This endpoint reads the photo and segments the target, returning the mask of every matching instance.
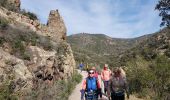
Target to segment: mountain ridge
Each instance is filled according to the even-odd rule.
[[[77,33],[79,34],[74,34],[66,37],[68,42],[71,46],[72,47],[75,58],[76,59],[80,62],[84,60],[80,58],[79,55],[84,55],[85,62],[91,63],[93,63],[88,61],[90,61],[89,58],[91,58],[91,60],[96,58],[97,59],[99,58],[102,61],[97,60],[98,64],[99,63],[102,62],[102,64],[110,62],[109,60],[106,60],[108,56],[109,59],[112,55],[113,56],[115,57],[121,54],[125,51],[133,47],[139,43],[139,42],[143,41],[152,36],[153,35],[146,35],[139,37],[131,39],[113,38],[108,36],[104,34],[99,34],[81,33]],[[88,55],[85,55],[86,54]],[[97,55],[99,56],[96,56]]]

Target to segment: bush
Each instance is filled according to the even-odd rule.
[[[74,81],[77,83],[80,83],[82,79],[82,75],[81,75],[76,72],[77,73],[73,74],[72,79]]]
[[[6,41],[4,37],[0,37],[0,46],[2,46],[5,41]]]
[[[69,78],[67,82],[62,80],[62,81],[57,82],[58,87],[58,91],[60,92],[58,92],[56,100],[68,100],[68,98],[72,91],[75,87],[77,83],[78,83],[82,80],[82,76],[76,72],[77,73],[73,74],[72,78],[70,80]]]
[[[162,98],[158,100],[163,100],[166,96],[163,94],[167,94],[169,90],[170,78],[170,60],[165,56],[157,56],[156,59],[152,59],[151,64],[150,62],[150,67],[148,67],[142,68],[138,65],[134,63],[134,65],[132,64],[129,66],[127,67],[129,68],[127,74],[128,80],[129,78],[130,92],[133,93],[138,93],[140,97],[144,97],[148,96],[153,99],[154,97],[158,98]],[[133,61],[136,62],[136,60]]]
[[[4,84],[0,85],[0,100],[19,100],[16,98],[18,97],[14,95],[10,88],[10,83],[9,82],[5,82],[7,83],[2,83]]]
[[[39,43],[40,44],[42,44],[40,45],[44,48],[42,49],[48,50],[49,50],[49,51],[53,49],[53,46],[49,37],[45,37],[41,38],[41,39]]]
[[[0,17],[0,29],[6,29],[9,23],[9,21],[4,18]]]
[[[33,13],[28,11],[28,12],[24,10],[20,11],[20,13],[28,17],[33,20],[38,20],[38,19],[37,15]]]

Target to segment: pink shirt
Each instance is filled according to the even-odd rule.
[[[109,81],[111,76],[111,71],[108,69],[104,70],[104,68],[101,73],[101,79],[105,81]]]

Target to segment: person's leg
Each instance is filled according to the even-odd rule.
[[[123,96],[120,96],[120,100],[125,100],[125,95],[121,95]]]
[[[104,92],[106,95],[107,87],[106,89],[107,83],[107,81],[104,81]]]
[[[114,93],[111,93],[111,100],[116,100],[115,97]]]
[[[96,95],[94,100],[98,100],[98,95]]]
[[[105,94],[106,94],[109,83],[109,81],[104,81],[104,90]]]

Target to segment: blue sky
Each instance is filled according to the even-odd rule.
[[[50,10],[53,10],[58,9],[62,17],[63,18],[67,28],[67,35],[68,35],[85,32],[86,33],[93,33],[91,34],[100,33],[105,34],[111,37],[118,38],[132,38],[156,32],[160,30],[159,24],[160,26],[161,19],[158,15],[158,11],[154,10],[156,4],[157,4],[158,0],[21,0],[21,8],[34,13],[36,14],[42,23],[46,23]]]

